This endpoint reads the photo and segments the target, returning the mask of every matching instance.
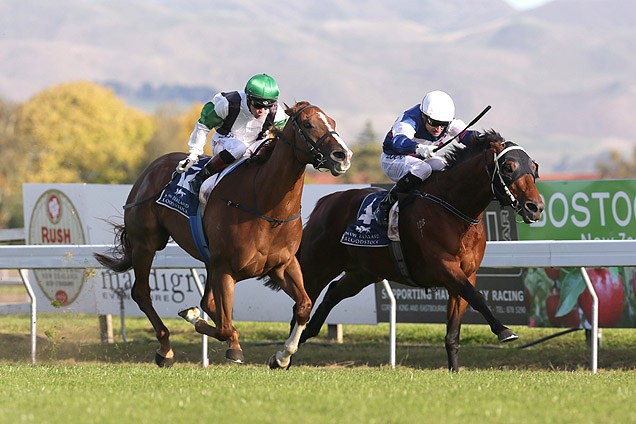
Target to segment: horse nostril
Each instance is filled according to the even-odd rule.
[[[331,155],[333,159],[339,162],[342,162],[346,160],[346,155],[344,151],[339,151],[333,151]]]
[[[533,213],[534,213],[538,212],[539,209],[535,203],[531,202],[526,202],[525,207],[527,210]]]

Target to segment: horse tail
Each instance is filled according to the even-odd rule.
[[[277,292],[281,290],[281,287],[269,277],[267,276],[263,276],[258,278],[259,279],[263,279],[264,281],[264,286],[269,288],[272,290]]]
[[[130,270],[133,266],[132,257],[132,252],[125,227],[124,225],[115,224],[113,223],[115,235],[115,246],[109,250],[112,256],[110,256],[97,253],[92,254],[99,263],[113,271],[118,272],[122,272]]]

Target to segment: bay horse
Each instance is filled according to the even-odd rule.
[[[446,347],[449,370],[458,371],[458,355],[461,321],[468,304],[483,315],[494,333],[502,343],[519,337],[497,319],[488,306],[484,297],[475,287],[477,270],[483,258],[486,244],[486,233],[481,219],[489,203],[496,197],[503,204],[511,205],[527,224],[539,220],[545,206],[534,184],[538,174],[538,166],[521,147],[503,139],[496,131],[489,130],[473,139],[468,147],[452,146],[446,156],[447,167],[428,178],[411,196],[411,203],[400,201],[399,232],[408,272],[406,277],[394,267],[388,247],[361,247],[342,244],[340,240],[347,226],[354,222],[363,199],[378,188],[353,189],[329,194],[318,201],[303,231],[301,246],[297,254],[304,276],[305,289],[313,303],[325,287],[331,282],[322,302],[316,309],[300,339],[301,343],[318,334],[330,311],[343,299],[354,296],[367,286],[385,279],[414,287],[444,287],[448,290]],[[330,282],[343,272],[341,278]]]
[[[282,131],[273,130],[273,136],[255,157],[261,160],[248,160],[223,178],[214,189],[207,201],[203,216],[203,228],[209,242],[210,257],[206,264],[207,277],[200,307],[214,320],[214,326],[197,316],[191,320],[197,332],[228,342],[226,359],[241,363],[245,360],[239,342],[239,334],[232,324],[234,286],[236,282],[253,277],[266,276],[295,301],[295,330],[285,343],[284,351],[272,355],[269,362],[271,368],[286,367],[298,347],[298,340],[310,315],[312,303],[304,289],[302,273],[295,254],[300,244],[302,229],[300,210],[306,165],[311,164],[317,168],[330,170],[334,176],[342,174],[350,167],[351,151],[335,130],[335,122],[318,107],[301,101],[285,111],[289,117]],[[135,281],[131,289],[132,297],[151,322],[160,345],[154,357],[158,366],[171,366],[175,360],[169,339],[169,332],[152,305],[149,276],[155,252],[164,248],[170,238],[196,259],[205,261],[196,246],[187,217],[154,201],[171,178],[179,161],[186,157],[186,153],[171,153],[160,157],[150,164],[137,179],[128,196],[124,214],[124,225],[116,225],[116,242],[112,256],[93,254],[101,264],[118,273],[134,268]],[[189,313],[198,313],[198,308],[190,308]]]

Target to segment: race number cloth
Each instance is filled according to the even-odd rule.
[[[373,211],[388,192],[386,191],[372,193],[365,197],[359,209],[356,222],[348,226],[341,238],[341,243],[348,245],[370,247],[384,247],[389,245],[391,241],[387,234],[387,229],[379,225],[376,221],[373,215]]]
[[[207,157],[201,159],[184,173],[178,173],[175,171],[170,182],[164,189],[156,202],[180,213],[188,218],[196,247],[206,263],[209,263],[210,255],[208,241],[203,229],[201,210],[198,195],[190,191],[190,182],[211,158]]]
[[[199,160],[187,171],[183,173],[174,172],[171,181],[164,189],[156,202],[180,213],[188,218],[196,215],[199,204],[198,195],[190,191],[190,182],[195,176],[211,158],[206,157]]]

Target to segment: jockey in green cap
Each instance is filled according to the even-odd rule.
[[[282,107],[278,107],[279,88],[275,80],[267,74],[260,74],[252,77],[247,83],[244,90],[218,93],[202,107],[201,116],[197,122],[188,142],[189,156],[180,162],[175,170],[180,173],[185,172],[196,162],[203,151],[208,135],[212,128],[216,130],[211,139],[213,156],[190,183],[193,192],[197,194],[203,181],[242,157],[253,153],[255,148],[268,136],[269,131],[272,127],[283,128],[287,118]]]

